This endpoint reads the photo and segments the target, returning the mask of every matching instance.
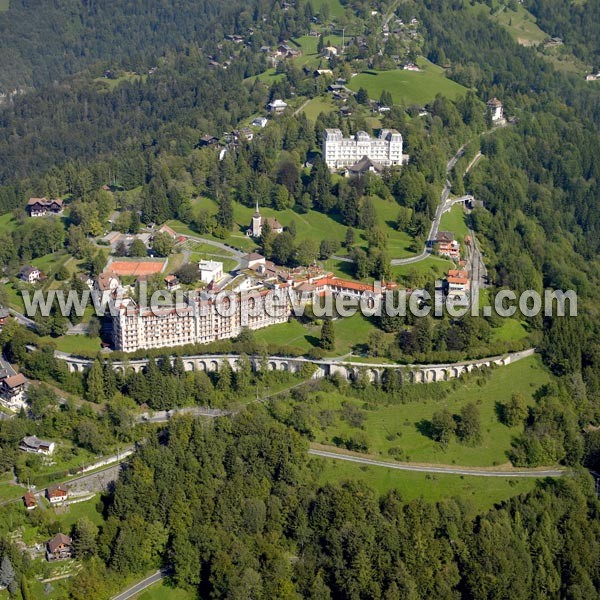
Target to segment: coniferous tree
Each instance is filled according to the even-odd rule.
[[[0,564],[0,584],[6,587],[11,587],[15,580],[16,574],[15,570],[11,561],[8,555],[4,555]]]
[[[335,347],[335,333],[332,320],[327,318],[323,322],[321,330],[320,343],[320,347],[325,350],[333,350]]]
[[[104,388],[104,377],[102,364],[99,359],[96,359],[88,371],[86,381],[86,396],[89,401],[100,404],[104,402],[106,398]]]

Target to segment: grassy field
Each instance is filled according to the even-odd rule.
[[[100,494],[97,494],[89,500],[67,506],[64,510],[65,511],[58,514],[58,518],[64,531],[69,531],[72,526],[80,519],[85,517],[97,525],[102,525],[104,521],[102,514],[97,511],[96,507],[97,503],[100,498]]]
[[[271,68],[258,75],[252,76],[245,79],[246,82],[253,83],[256,79],[270,86],[272,84],[285,78],[285,76],[283,73],[277,74],[275,68]]]
[[[517,4],[517,10],[513,11],[507,8],[492,15],[492,18],[505,27],[520,45],[535,45],[544,41],[548,36],[536,23],[536,18],[520,4]]]
[[[14,218],[12,212],[8,212],[0,216],[0,231],[4,233],[9,233],[15,230],[18,224],[18,222]],[[2,0],[0,0],[0,13],[2,10]]]
[[[39,338],[41,343],[52,343],[56,345],[57,350],[68,353],[84,353],[94,355],[101,350],[100,342],[100,338],[96,337],[93,338],[86,335],[67,335],[56,338],[53,338],[49,336]]]
[[[443,214],[441,220],[439,229],[442,231],[449,231],[455,234],[457,240],[463,243],[465,236],[469,235],[469,229],[467,225],[467,217],[462,204],[455,204],[451,210]]]
[[[339,0],[316,0],[312,3],[315,13],[319,14],[322,10],[323,5],[328,5],[329,13],[331,17],[335,17],[343,15],[345,10]]]
[[[9,6],[10,0],[0,0],[0,12],[4,12],[8,10],[9,8]]]
[[[528,404],[533,402],[532,395],[540,386],[550,381],[551,376],[541,364],[539,357],[535,356],[493,371],[490,377],[481,381],[474,378],[464,382],[457,381],[431,385],[444,385],[450,392],[442,401],[425,400],[366,409],[364,425],[362,430],[352,427],[346,420],[339,418],[342,403],[349,400],[347,396],[333,393],[322,398],[319,408],[334,411],[339,415],[334,422],[315,429],[316,441],[331,445],[336,436],[354,435],[363,430],[368,439],[370,453],[389,458],[389,448],[398,448],[402,451],[401,459],[414,462],[482,466],[502,465],[508,462],[506,453],[510,448],[512,439],[523,427],[509,428],[498,421],[497,403],[509,400],[513,393],[522,392]],[[475,402],[480,409],[483,442],[476,446],[467,446],[453,439],[446,450],[422,432],[435,411],[445,408],[456,415],[467,402]],[[352,399],[352,403],[359,409],[362,405],[361,401]]]
[[[492,329],[492,333],[491,342],[496,342],[514,340],[521,340],[528,336],[528,332],[523,323],[515,319],[510,318],[502,319],[502,323],[501,327]]]
[[[423,69],[421,72],[415,72],[402,70],[380,71],[365,71],[352,78],[348,85],[352,90],[357,91],[362,87],[366,89],[371,99],[378,99],[381,95],[382,91],[386,90],[390,92],[395,103],[424,105],[432,101],[438,93],[453,99],[466,93],[466,88],[445,77],[443,69],[423,59],[419,62]]]
[[[134,596],[134,600],[195,600],[197,595],[189,591],[178,588],[173,588],[163,581],[161,581],[146,590],[138,595]]]
[[[448,269],[453,268],[454,263],[450,260],[435,256],[429,256],[428,258],[413,264],[394,266],[392,268],[392,272],[395,278],[399,278],[403,283],[409,283],[413,286],[421,286],[428,282],[442,277],[447,273]]]
[[[433,502],[449,497],[458,497],[472,504],[473,510],[478,513],[486,510],[512,496],[531,491],[536,485],[536,479],[517,479],[489,478],[449,475],[406,472],[380,467],[374,467],[329,459],[313,457],[313,462],[320,483],[339,482],[350,479],[361,481],[382,495],[392,488],[399,491],[403,500],[408,501],[420,497]]]
[[[309,101],[302,111],[308,118],[314,122],[316,120],[320,113],[329,113],[335,111],[336,107],[331,99],[324,97],[316,97]]]
[[[261,207],[259,212],[266,217],[275,217],[284,227],[290,225],[294,220],[297,231],[297,240],[310,239],[320,240],[324,239],[335,240],[341,243],[345,238],[347,227],[340,222],[328,215],[312,210],[305,213],[300,213],[290,209],[278,211],[268,207]],[[412,255],[409,247],[412,241],[411,237],[406,233],[397,231],[394,226],[399,208],[395,202],[389,202],[373,196],[372,200],[380,224],[388,235],[388,248],[391,257],[404,257]],[[230,235],[224,240],[218,240],[250,252],[258,245],[245,234],[255,209],[234,201],[234,228]],[[194,211],[206,210],[212,213],[216,213],[217,207],[213,200],[201,198],[194,203]],[[167,223],[177,231],[189,235],[200,236],[178,221],[171,221]],[[360,236],[365,233],[357,229],[357,244],[366,248],[366,241]],[[217,239],[204,234],[202,237]]]
[[[12,484],[12,482],[0,482],[0,501],[11,500],[11,499],[18,498],[24,494],[25,490],[21,487],[17,485]]]
[[[312,69],[323,68],[329,68],[329,63],[328,59],[320,55],[317,51],[317,47],[319,38],[315,36],[303,36],[290,40],[294,44],[302,51],[301,55],[293,59],[294,64],[299,67],[307,67]],[[325,34],[325,43],[340,47],[342,43],[342,38],[340,35],[330,34]]]
[[[306,351],[318,345],[321,329],[319,325],[309,326],[303,325],[293,318],[290,322],[269,327],[255,332],[255,338],[266,343],[294,346]],[[357,343],[367,342],[368,334],[376,328],[371,322],[360,314],[351,317],[334,320],[335,340],[335,350],[326,353],[327,356],[336,356],[348,354]]]
[[[121,84],[125,82],[131,82],[144,81],[147,79],[147,75],[141,75],[134,73],[126,73],[121,76],[114,79],[111,79],[103,77],[96,78],[94,81],[98,82],[100,84],[109,91],[113,90]]]
[[[320,330],[316,327],[303,326],[298,320],[293,319],[287,323],[275,325],[255,332],[254,335],[256,340],[264,342],[268,344],[276,344],[294,346],[306,351],[311,349],[318,338]]]

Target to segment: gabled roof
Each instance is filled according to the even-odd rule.
[[[44,447],[50,447],[52,442],[40,439],[35,436],[25,436],[20,443],[28,447],[38,449],[43,446]]]
[[[66,486],[62,484],[53,484],[47,487],[47,492],[49,497],[56,496],[63,496],[68,495],[68,490]]]
[[[21,372],[17,374],[6,378],[2,380],[2,383],[11,389],[24,385],[27,381],[25,377]]]
[[[270,226],[272,230],[281,229],[283,229],[283,225],[275,218],[273,218],[267,217],[262,220]]]
[[[40,204],[44,206],[49,206],[55,203],[62,207],[63,199],[55,199],[49,200],[44,197],[42,198],[30,198],[26,206],[32,206],[36,204]]]
[[[384,169],[380,164],[366,156],[363,156],[358,162],[353,165],[348,167],[348,171],[355,173],[364,173],[368,172],[372,170],[378,173]]]
[[[51,553],[54,553],[59,547],[64,546],[70,546],[72,543],[72,538],[62,533],[57,533],[54,537],[47,542],[48,548]]]
[[[436,240],[439,242],[446,243],[450,243],[454,241],[454,235],[452,232],[444,231],[440,231],[437,233]]]

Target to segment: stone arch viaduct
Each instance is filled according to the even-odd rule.
[[[270,356],[266,358],[248,357],[252,368],[256,371],[266,366],[270,370],[298,373],[307,365],[314,365],[315,369],[311,377],[318,379],[337,375],[347,379],[352,380],[362,375],[367,377],[371,382],[377,383],[381,382],[384,370],[390,368],[400,371],[406,383],[429,383],[450,380],[477,369],[507,365],[532,355],[536,349],[529,349],[524,351],[481,359],[447,364],[409,365],[365,363],[332,359],[313,360],[302,357],[293,358],[278,356]],[[185,371],[196,371],[217,372],[226,361],[234,371],[238,368],[239,355],[195,355],[182,357]],[[93,361],[57,351],[55,357],[66,362],[70,372],[83,372],[89,368]],[[142,372],[148,363],[148,359],[133,359],[128,361],[114,361],[112,365],[116,372]]]

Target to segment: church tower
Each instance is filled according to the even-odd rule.
[[[262,229],[262,218],[259,211],[258,200],[256,203],[256,210],[252,218],[252,237],[260,237]]]

